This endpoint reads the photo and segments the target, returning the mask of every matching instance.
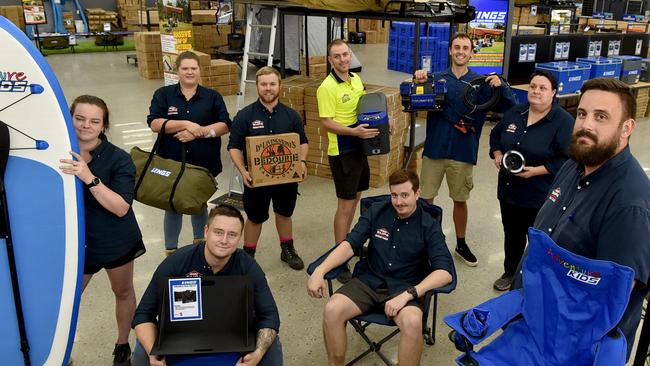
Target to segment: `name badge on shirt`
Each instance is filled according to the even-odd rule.
[[[264,127],[264,122],[260,120],[256,120],[252,122],[252,129],[263,129]]]
[[[559,197],[561,193],[561,191],[559,187],[556,187],[551,193],[549,197],[550,200],[555,203]]]
[[[506,132],[513,133],[516,131],[517,127],[514,123],[510,123],[512,124],[509,124],[506,130]]]
[[[169,289],[170,319],[171,322],[182,321],[202,320],[202,305],[201,282],[201,278],[181,278],[179,279],[169,279],[168,282]]]
[[[178,113],[178,109],[174,106],[170,106],[169,108],[168,106],[168,110],[167,114],[170,115],[177,115]]]
[[[388,230],[384,228],[381,228],[377,230],[374,236],[377,238],[388,241],[389,239],[390,234]]]

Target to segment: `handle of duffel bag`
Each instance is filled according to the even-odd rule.
[[[166,125],[169,120],[165,120],[162,125],[159,133],[153,147],[145,164],[137,182],[134,189],[134,195],[137,199],[138,195],[138,191],[141,184],[152,161],[157,150],[163,135],[164,135]],[[181,171],[181,173],[184,168],[185,157],[184,152],[185,150],[183,148],[183,165]]]
[[[172,187],[169,198],[169,205],[173,212],[178,213],[178,212],[175,207],[173,201],[176,190],[176,189],[182,177],[185,169],[186,163],[186,143],[182,143],[181,162],[181,168]]]

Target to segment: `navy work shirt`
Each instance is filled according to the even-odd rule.
[[[369,239],[367,258],[363,259],[355,268],[355,276],[374,290],[379,289],[388,289],[389,294],[402,293],[407,287],[416,285],[432,272],[439,269],[447,271],[451,274],[455,273],[453,261],[447,247],[439,222],[423,211],[420,202],[414,213],[408,218],[400,219],[391,202],[376,202],[363,214],[346,239],[351,245],[355,254],[359,255],[365,242]]]
[[[423,155],[431,159],[449,159],[476,165],[480,135],[485,121],[487,110],[472,112],[464,103],[465,89],[473,79],[482,76],[471,70],[471,69],[459,79],[452,73],[451,67],[443,72],[434,74],[434,80],[446,79],[447,89],[446,100],[443,112],[427,112],[426,138]],[[499,111],[505,111],[516,104],[516,100],[506,81],[502,81],[501,92],[501,98],[495,109]],[[461,120],[472,125],[475,130],[464,133],[455,128],[453,124]],[[488,96],[480,95],[479,100],[487,100]],[[484,87],[484,93],[488,95],[488,90]]]
[[[135,167],[129,154],[107,141],[105,136],[101,135],[101,142],[91,153],[92,159],[88,166],[92,173],[101,180],[103,184],[123,198],[129,205],[129,209],[126,215],[119,217],[109,211],[101,205],[87,187],[84,188],[85,222],[86,232],[85,237],[86,255],[101,263],[108,263],[118,259],[127,254],[142,237],[135,215],[131,206],[134,197],[135,175]]]
[[[157,323],[158,313],[164,290],[160,286],[165,284],[169,277],[189,277],[246,275],[252,278],[254,285],[254,320],[256,329],[270,328],[279,331],[280,322],[278,310],[264,273],[258,263],[242,250],[238,249],[233,253],[228,262],[220,272],[214,273],[204,257],[205,243],[184,246],[163,261],[156,270],[136,310],[132,324],[134,328],[139,324],[148,322]]]
[[[619,325],[626,337],[629,357],[640,318],[643,300],[647,293],[650,273],[650,180],[627,146],[624,150],[603,164],[599,169],[586,176],[582,167],[572,160],[567,161],[558,173],[551,186],[551,190],[534,223],[535,228],[544,231],[560,246],[576,254],[589,258],[606,260],[631,267],[635,272],[636,285],[633,289],[627,309]]]
[[[213,90],[205,88],[199,85],[194,96],[187,101],[178,84],[160,87],[154,94],[151,103],[147,122],[150,126],[152,121],[159,118],[174,120],[189,120],[202,126],[206,126],[218,122],[224,122],[230,127],[231,121],[225,104],[221,95]],[[222,171],[221,152],[221,136],[214,138],[198,138],[185,144],[186,152],[186,162],[195,165],[206,167],[215,177]],[[163,135],[158,148],[158,152],[161,157],[181,161],[181,156],[183,144],[171,134]]]
[[[528,127],[529,104],[520,104],[507,111],[500,122],[493,129],[490,134],[490,157],[494,159],[494,151],[498,150],[505,154],[509,150],[519,151],[525,157],[525,166],[544,166],[551,174],[539,175],[528,178],[522,178],[506,172],[503,168],[498,174],[498,199],[513,205],[531,208],[538,208],[542,206],[555,175],[567,159],[567,154],[571,139],[575,118],[557,104],[553,104],[548,114],[540,120]]]
[[[234,148],[242,151],[244,155],[244,160],[247,164],[246,145],[245,138],[249,136],[271,135],[278,134],[296,132],[300,137],[300,144],[304,144],[308,143],[301,118],[297,112],[283,104],[279,103],[274,107],[271,113],[267,108],[258,100],[239,111],[235,117],[231,126],[230,137],[228,145],[228,150]]]

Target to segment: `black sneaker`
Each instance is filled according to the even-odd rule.
[[[455,254],[459,257],[469,266],[474,267],[478,265],[478,261],[474,254],[471,251],[467,245],[457,245],[455,250]]]
[[[131,366],[131,350],[130,346],[127,342],[126,344],[116,344],[113,352],[114,358],[113,362],[113,366]]]
[[[250,256],[253,258],[255,258],[256,248],[243,247],[244,252],[245,252]]]
[[[341,283],[344,284],[348,282],[352,279],[352,274],[351,272],[348,264],[346,264],[345,267],[341,273],[337,276],[337,280]]]
[[[302,260],[299,256],[295,249],[293,243],[293,239],[282,244],[281,245],[281,260],[289,265],[292,269],[297,270],[301,270],[304,268],[304,264]]]
[[[510,289],[513,281],[513,275],[508,274],[504,273],[501,277],[494,282],[493,287],[495,290],[500,291],[506,291]]]

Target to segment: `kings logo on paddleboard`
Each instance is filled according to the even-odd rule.
[[[18,71],[0,71],[0,92],[12,92],[21,93],[26,91],[28,87],[28,83],[27,76],[24,72]]]

